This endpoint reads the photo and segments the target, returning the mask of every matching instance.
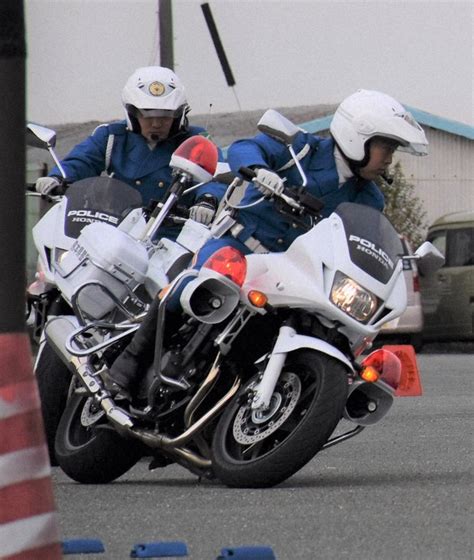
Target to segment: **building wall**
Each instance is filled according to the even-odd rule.
[[[406,179],[416,185],[416,193],[423,202],[427,215],[427,221],[431,223],[445,213],[467,210],[474,210],[474,141],[467,138],[424,126],[429,143],[429,155],[424,157],[414,157],[397,151],[393,162],[400,161]]]

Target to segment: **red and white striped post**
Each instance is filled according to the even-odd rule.
[[[0,559],[5,560],[50,560],[62,557],[51,480],[51,469],[44,434],[37,387],[33,374],[29,340],[26,334],[0,334],[0,534]]]
[[[0,560],[56,560],[62,557],[58,534],[49,464],[36,381],[33,374],[31,350],[25,328],[25,193],[25,65],[26,51],[22,0],[1,0],[0,5],[0,95],[2,106],[0,113],[0,190],[2,198],[0,205]]]

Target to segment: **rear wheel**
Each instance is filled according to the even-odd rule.
[[[213,465],[216,476],[226,485],[236,487],[268,487],[276,485],[291,476],[311,460],[327,441],[341,418],[347,397],[347,375],[343,365],[329,356],[313,351],[305,350],[289,354],[284,368],[271,399],[269,410],[262,412],[252,410],[250,406],[255,378],[240,392],[224,412],[218,423],[213,440]]]
[[[138,441],[121,437],[105,420],[105,413],[95,402],[93,398],[88,395],[73,393],[68,401],[56,433],[55,452],[60,466],[69,477],[78,482],[95,484],[111,482],[122,475],[135,465],[141,457],[143,448]]]
[[[57,466],[57,460],[55,454],[55,438],[57,429],[66,404],[69,387],[71,382],[72,374],[66,366],[56,354],[47,341],[40,350],[40,353],[36,364],[35,371],[39,392],[41,407],[46,439],[50,460],[52,466]]]

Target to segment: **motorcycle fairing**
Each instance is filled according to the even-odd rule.
[[[364,206],[348,203],[337,212],[319,222],[308,232],[298,237],[285,252],[260,255],[247,255],[247,276],[242,290],[245,295],[251,290],[261,290],[267,295],[269,304],[275,307],[301,308],[314,312],[326,321],[339,324],[338,330],[348,338],[352,347],[357,347],[363,339],[372,339],[377,335],[381,324],[402,313],[406,306],[406,293],[401,260],[397,253],[398,237],[395,231],[380,213],[369,208],[369,213],[364,213]],[[381,305],[372,318],[366,323],[359,322],[330,302],[331,288],[338,270],[376,296]],[[364,221],[370,220],[374,229],[381,223],[382,232],[372,232],[369,241],[374,244],[380,240],[388,257],[393,259],[394,268],[387,280],[386,267],[374,257],[365,254],[355,257],[359,264],[354,263],[347,243],[350,235],[364,234],[369,228],[362,226],[357,228],[357,222],[362,220],[361,215]],[[378,280],[384,274],[385,283]],[[363,214],[357,214],[361,208]],[[388,244],[383,240],[388,238]]]
[[[85,225],[96,221],[103,222],[116,226],[128,215],[131,210],[142,206],[142,201],[140,193],[128,185],[111,177],[92,177],[77,181],[69,187],[65,195],[67,202],[64,229],[66,237],[77,238]]]
[[[341,203],[334,212],[342,219],[347,239],[350,256],[353,263],[377,280],[385,284],[390,280],[397,264],[403,254],[403,248],[399,237],[392,225],[382,213],[368,206],[352,203]]]
[[[351,372],[354,372],[354,367],[346,356],[338,349],[324,340],[305,335],[298,334],[294,331],[293,333],[289,332],[278,338],[277,342],[273,348],[272,354],[285,354],[304,348],[312,349],[328,355],[343,363]],[[267,356],[267,354],[258,359],[255,364],[261,363]]]

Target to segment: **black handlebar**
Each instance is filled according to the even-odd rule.
[[[64,180],[60,180],[60,184],[54,188],[51,192],[46,195],[40,195],[46,199],[50,199],[56,196],[63,196],[66,192],[70,185],[71,184]],[[36,183],[26,183],[26,191],[29,192],[36,193]]]
[[[248,181],[252,181],[256,176],[256,174],[254,170],[248,167],[242,167],[239,169],[239,173],[243,178],[244,180]]]
[[[321,211],[324,207],[324,203],[318,198],[308,192],[305,187],[301,187],[296,190],[297,194],[297,200],[311,212],[315,215],[319,215]]]
[[[307,191],[306,187],[287,187],[282,191],[286,196],[291,198],[300,205],[302,206],[307,213],[315,217],[319,217],[320,213],[324,206],[324,203],[319,199]],[[248,167],[241,167],[239,170],[239,174],[247,181],[252,181],[256,176],[256,171]],[[293,207],[292,214],[294,214],[295,210]]]

